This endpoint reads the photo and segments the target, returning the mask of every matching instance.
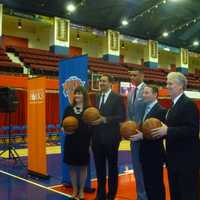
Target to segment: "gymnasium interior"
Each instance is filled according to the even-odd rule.
[[[200,16],[199,12],[200,0],[100,0],[59,0],[55,1],[45,0],[1,0],[0,5],[0,199],[5,200],[59,200],[70,199],[72,190],[65,172],[62,159],[63,141],[64,136],[61,127],[61,117],[60,109],[62,89],[60,63],[82,57],[87,57],[87,81],[90,100],[93,105],[95,94],[99,92],[99,79],[102,74],[111,75],[114,79],[112,89],[123,97],[124,103],[127,107],[127,97],[130,84],[129,69],[144,69],[144,83],[157,85],[159,89],[159,103],[168,109],[172,104],[166,87],[167,73],[177,71],[183,73],[188,80],[187,95],[192,98],[200,111]],[[118,164],[119,172],[119,185],[116,200],[135,200],[137,195],[133,168],[130,153],[130,140],[122,140],[120,144]],[[95,199],[97,183],[94,161],[91,151],[87,182],[88,186],[85,190],[85,199],[90,200]],[[164,165],[164,182],[166,189],[166,200],[170,200],[169,193],[169,186],[166,167]],[[38,97],[43,101],[42,107],[37,106],[37,110],[31,110],[34,105],[33,100]],[[79,74],[83,73],[78,67],[68,64],[67,68],[76,68]],[[39,172],[32,173],[31,165],[40,168]],[[12,95],[3,99],[4,91],[10,91]],[[37,90],[39,96],[31,96],[31,89]],[[38,90],[41,85],[44,93]],[[6,102],[13,98],[12,103]],[[34,82],[39,79],[38,83]]]

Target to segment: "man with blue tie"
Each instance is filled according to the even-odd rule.
[[[127,111],[129,121],[130,120],[134,120],[137,124],[138,126],[141,124],[143,115],[145,110],[146,104],[144,101],[143,96],[143,92],[145,85],[143,81],[144,77],[144,73],[142,68],[137,68],[139,69],[133,69],[129,70],[130,78],[132,83],[135,87],[134,89],[129,92],[128,97],[128,113]],[[131,144],[131,154],[134,172],[135,180],[136,180],[136,184],[137,200],[148,200],[145,189],[143,178],[142,167],[141,167],[139,151],[140,153],[140,145],[141,141],[132,141]]]
[[[188,97],[183,93],[187,85],[187,80],[185,76],[179,72],[170,72],[167,76],[167,86],[170,95],[173,102],[173,106],[169,111],[166,116],[166,121],[161,128],[154,129],[151,136],[155,138],[159,138],[166,137],[166,155],[168,174],[169,178],[170,194],[171,200],[197,200],[198,183],[198,172],[200,165],[200,152],[199,129],[199,112],[197,107],[195,103]]]
[[[163,141],[162,139],[158,139],[152,140],[144,138],[143,137],[143,133],[138,131],[138,134],[134,135],[130,138],[132,141],[136,141],[141,140],[140,153],[140,157],[143,173],[143,178],[147,196],[149,200],[165,200],[165,189],[163,179],[163,166],[165,159],[165,152],[164,148]],[[143,94],[144,100],[147,104],[144,115],[143,116],[143,121],[151,117],[156,118],[162,121],[163,122],[165,121],[166,109],[165,109],[159,104],[157,99],[158,95],[158,89],[156,86],[152,85],[146,85],[144,89]]]

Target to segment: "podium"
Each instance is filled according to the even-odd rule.
[[[44,77],[35,77],[37,78],[32,78],[28,80],[28,93],[27,97],[28,109],[28,127],[27,131],[28,141],[28,173],[31,175],[36,176],[40,178],[48,179],[50,177],[47,173],[47,166],[46,143],[46,100],[45,96],[46,86],[46,78]]]

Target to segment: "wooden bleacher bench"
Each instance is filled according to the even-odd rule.
[[[28,59],[26,58],[21,60],[26,64],[35,64],[43,66],[50,66],[57,67],[58,62],[57,64],[57,62],[49,61],[34,59]]]
[[[19,73],[23,73],[23,68],[20,64],[14,63],[10,60],[6,53],[5,49],[1,48],[0,49],[0,72],[6,72]]]
[[[20,53],[17,55],[21,58],[26,59],[26,58],[30,59],[34,59],[49,61],[59,62],[59,61],[63,59],[56,57],[43,56],[31,54],[24,53]]]

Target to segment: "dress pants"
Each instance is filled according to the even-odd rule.
[[[197,200],[198,198],[198,169],[192,169],[194,170],[188,169],[189,170],[185,169],[181,170],[170,169],[170,167],[168,167],[168,171],[170,190],[170,194],[171,200]]]
[[[100,142],[94,141],[96,142],[92,144],[92,147],[94,158],[96,169],[97,179],[98,185],[97,190],[97,194],[96,199],[99,200],[106,200],[106,199],[110,200],[114,200],[115,197],[117,192],[118,182],[118,153],[119,141],[114,144],[103,144],[99,141]],[[106,167],[108,164],[108,193],[106,196]]]
[[[148,200],[146,193],[144,184],[142,168],[140,160],[140,141],[134,141],[136,142],[131,142],[131,151],[132,159],[134,174],[136,182],[137,199],[138,200]]]

